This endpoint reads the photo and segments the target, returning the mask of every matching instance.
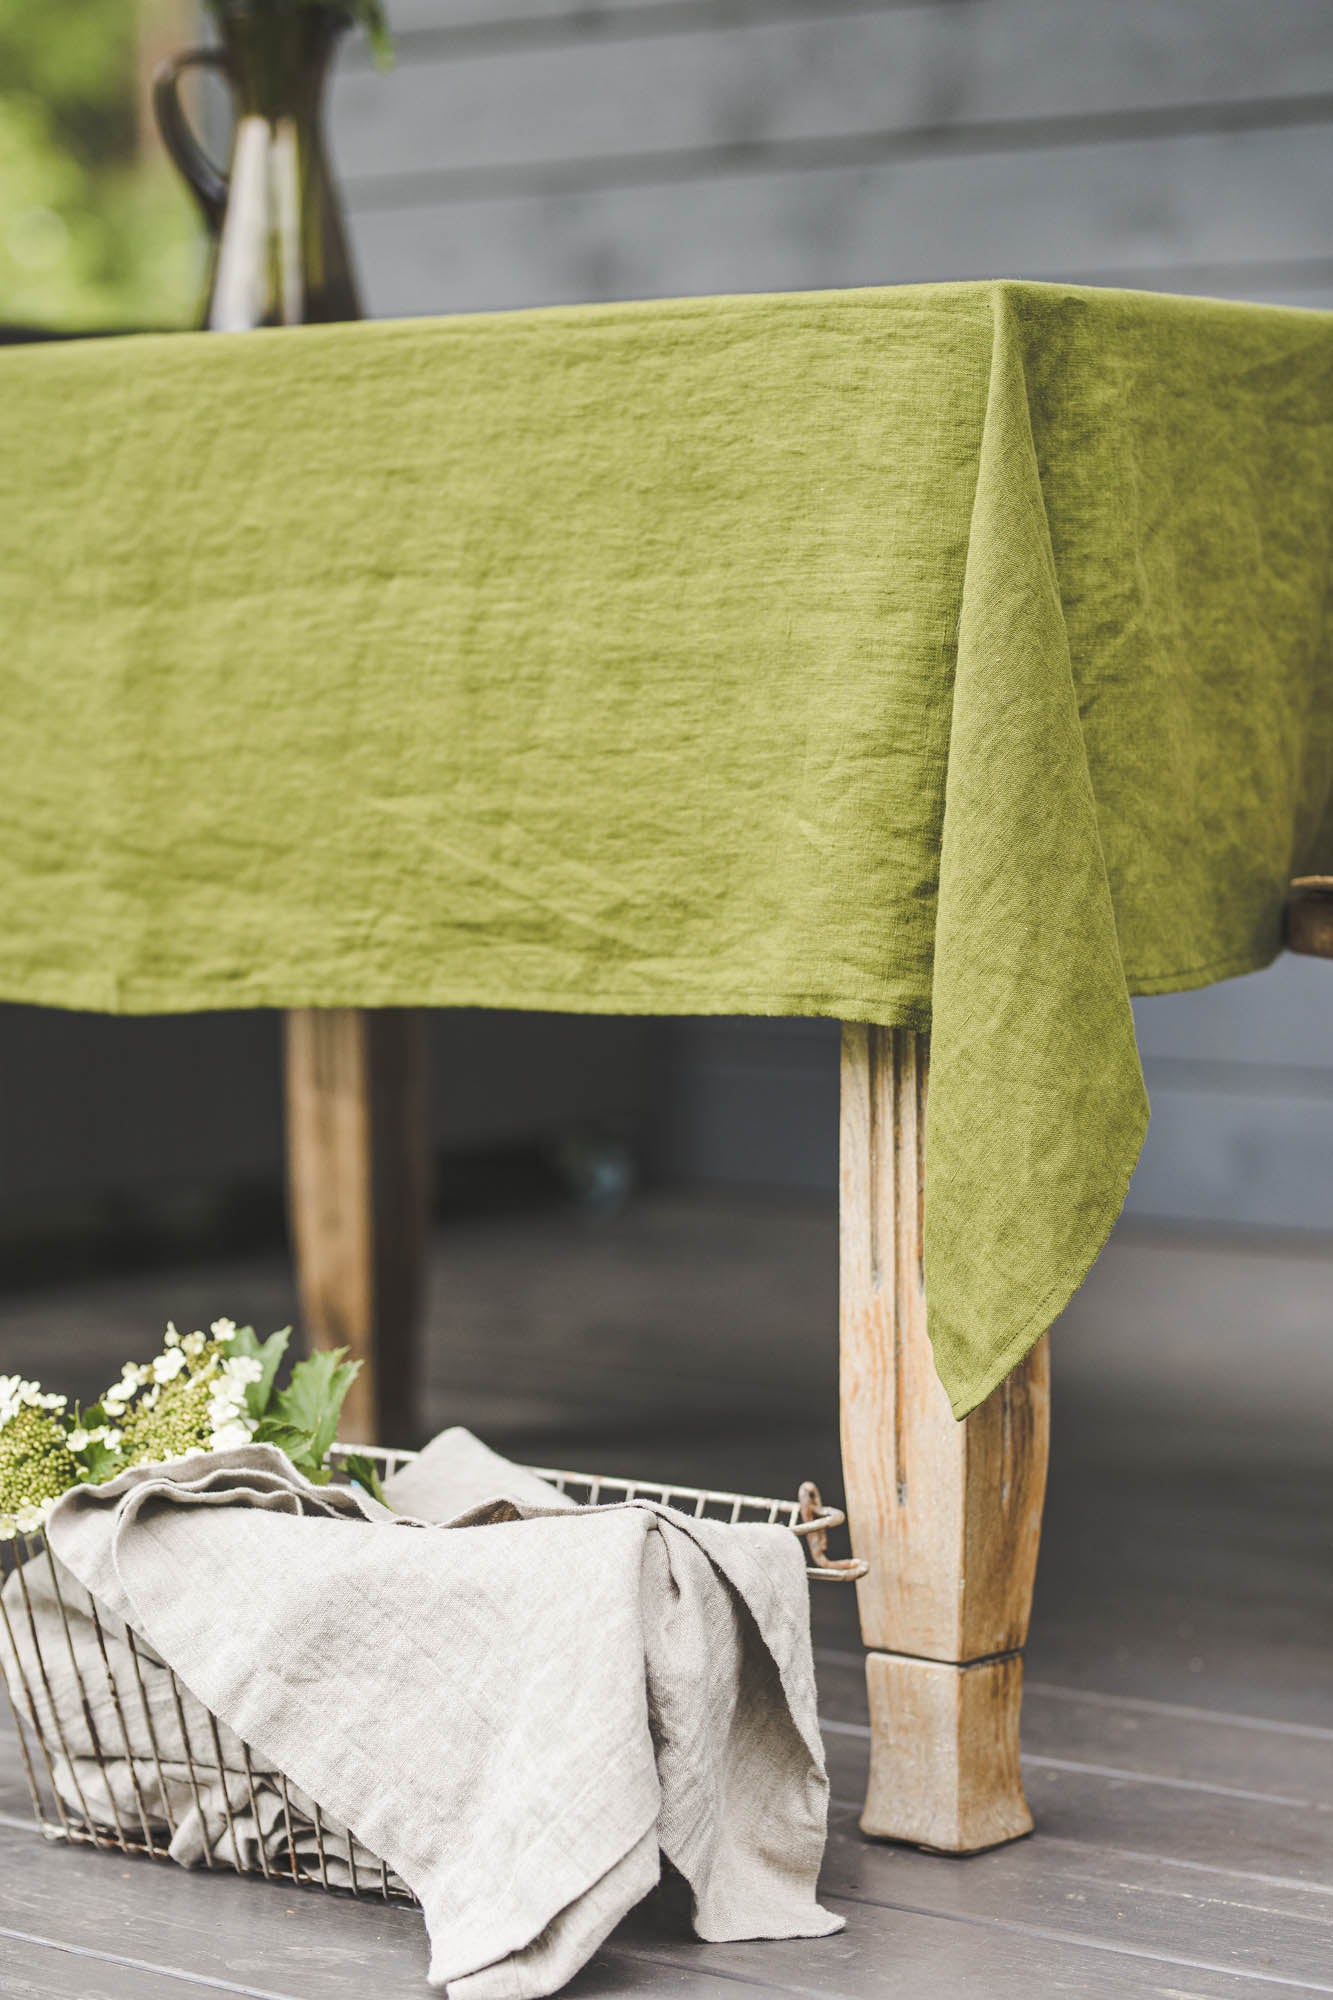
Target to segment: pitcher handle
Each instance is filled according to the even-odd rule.
[[[230,74],[225,54],[220,48],[192,48],[162,61],[155,70],[153,81],[153,104],[158,127],[167,150],[198,203],[210,232],[220,233],[228,195],[228,176],[208,155],[194,134],[181,102],[178,88],[183,74],[192,67],[213,69],[229,81]]]

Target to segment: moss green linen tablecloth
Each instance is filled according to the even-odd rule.
[[[11,351],[0,358],[0,998],[113,1011],[418,1003],[604,1012],[823,1015],[932,1029],[925,1251],[932,1340],[955,1410],[965,1414],[1028,1349],[1081,1281],[1120,1206],[1147,1122],[1128,996],[1199,985],[1270,961],[1290,875],[1333,865],[1330,534],[1333,529],[1333,315],[1037,285],[992,283],[587,308],[229,336],[122,339]]]

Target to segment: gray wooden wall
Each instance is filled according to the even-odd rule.
[[[696,292],[817,287],[1002,274],[1170,289],[1333,307],[1333,8],[1325,0],[613,0],[389,0],[399,36],[399,66],[386,78],[355,56],[342,67],[332,122],[371,311],[391,315]],[[1333,970],[1288,960],[1266,975],[1140,1005],[1139,1028],[1156,1116],[1130,1205],[1150,1214],[1324,1228],[1333,1220]],[[836,1034],[827,1024],[703,1022],[671,1028],[663,1149],[670,1165],[692,1175],[827,1185],[834,1174]]]
[[[1323,303],[1333,285],[1329,187],[1333,41],[1324,0],[679,0],[389,0],[399,32],[400,66],[387,80],[354,57],[343,68],[333,124],[373,309],[388,314],[677,293],[838,285],[1001,273],[1191,289]]]
[[[389,316],[604,298],[1013,274],[1333,305],[1333,4],[1325,0],[523,0],[387,0],[400,43],[396,70],[384,77],[349,46],[335,90],[331,125],[370,311]],[[442,1143],[471,1145],[638,1109],[670,1169],[695,1177],[828,1186],[835,1166],[836,1031],[826,1023],[600,1023],[441,1016],[436,1023],[437,1127]],[[1268,975],[1141,1006],[1140,1027],[1156,1118],[1131,1203],[1149,1214],[1328,1227],[1333,1207],[1333,970],[1287,960]],[[250,1172],[277,1157],[276,1024],[253,1017],[156,1024],[76,1021],[14,1010],[0,1032],[0,1193],[8,1198],[79,1175],[92,1180]]]

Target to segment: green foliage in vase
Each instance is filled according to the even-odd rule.
[[[361,28],[366,34],[377,62],[383,68],[392,60],[392,38],[382,0],[207,0],[215,17],[232,12],[248,12],[253,14],[278,13],[296,6],[320,6]]]

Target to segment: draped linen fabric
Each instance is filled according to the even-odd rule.
[[[431,1942],[429,1981],[458,2000],[539,2000],[561,1988],[659,1879],[664,1857],[690,1885],[694,1932],[706,1941],[829,1936],[844,1924],[815,1900],[827,1829],[828,1788],[817,1711],[803,1545],[784,1526],[699,1520],[646,1500],[582,1509],[489,1452],[465,1431],[439,1435],[386,1497],[424,1508],[414,1520],[347,1488],[311,1486],[272,1445],[257,1445],[129,1470],[103,1486],[74,1488],[51,1512],[46,1531],[72,1617],[41,1591],[43,1556],[4,1586],[0,1671],[38,1686],[42,1725],[60,1711],[53,1781],[77,1811],[135,1827],[140,1798],[153,1818],[177,1818],[170,1853],[183,1864],[286,1858],[282,1773],[294,1812],[316,1801],[332,1818],[333,1879],[377,1880],[376,1855],[421,1901]],[[210,1713],[219,1723],[212,1771],[204,1785],[190,1780],[187,1746],[214,1743]],[[20,1636],[12,1666],[2,1635],[23,1630],[31,1603],[46,1666],[34,1672],[32,1641]],[[146,1653],[137,1679],[127,1632]],[[86,1711],[74,1691],[81,1673],[91,1693]]]
[[[1289,876],[1333,865],[1329,565],[1333,512],[1333,314],[1044,285],[990,283],[562,309],[224,336],[101,340],[0,355],[0,998],[134,1013],[264,1005],[482,1006],[614,1013],[820,1015],[931,1030],[925,1245],[930,1335],[955,1412],[966,1414],[1023,1355],[1078,1286],[1119,1209],[1147,1121],[1128,999],[1258,969],[1276,955]]]

